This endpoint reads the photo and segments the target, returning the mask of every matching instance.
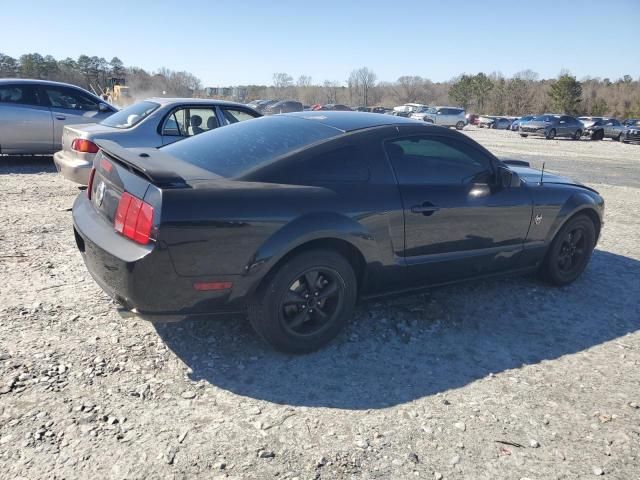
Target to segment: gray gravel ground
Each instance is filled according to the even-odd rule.
[[[158,326],[117,316],[114,306],[90,278],[74,245],[69,208],[78,190],[56,174],[49,159],[0,159],[0,478],[96,478],[463,479],[582,479],[600,476],[624,480],[640,478],[640,147],[609,142],[522,139],[511,132],[468,129],[467,133],[503,158],[520,158],[594,185],[606,197],[606,227],[588,270],[574,285],[555,289],[530,278],[501,279],[438,289],[428,294],[362,305],[350,327],[326,349],[300,358],[275,353],[258,340],[242,318]]]

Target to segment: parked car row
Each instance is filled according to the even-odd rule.
[[[593,140],[602,140],[606,138],[624,142],[637,142],[640,120],[631,118],[622,122],[612,117],[585,116],[577,118],[569,115],[557,114],[527,115],[520,117],[480,116],[470,113],[467,117],[468,124],[475,124],[481,128],[504,129],[518,132],[522,137],[535,136],[541,136],[548,139],[559,137],[567,137],[575,139],[586,138]]]

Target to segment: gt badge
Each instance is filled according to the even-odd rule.
[[[100,182],[96,190],[95,204],[96,202],[97,206],[101,206],[103,202],[106,186],[104,182]]]
[[[536,225],[539,225],[542,221],[542,215],[539,213],[535,215],[534,221]]]

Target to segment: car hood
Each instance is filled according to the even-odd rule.
[[[540,170],[529,167],[521,166],[508,165],[509,169],[517,173],[520,178],[530,185],[534,185],[540,182],[542,171]],[[551,173],[545,170],[543,177],[543,184],[561,184],[582,187],[597,193],[597,191],[579,182],[567,177]]]

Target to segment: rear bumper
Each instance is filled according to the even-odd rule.
[[[69,180],[82,185],[87,185],[95,154],[83,154],[83,159],[69,151],[62,150],[54,154],[54,161],[57,171],[64,177]]]
[[[161,244],[140,245],[118,234],[108,222],[96,213],[86,195],[82,193],[77,198],[73,207],[74,232],[76,243],[89,272],[98,285],[127,311],[138,317],[154,322],[171,322],[193,317],[237,313],[245,311],[243,299],[239,298],[229,300],[233,290],[217,291],[199,291],[194,289],[193,284],[202,281],[229,281],[235,285],[240,276],[229,275],[210,278],[180,276],[176,273],[167,248]]]

